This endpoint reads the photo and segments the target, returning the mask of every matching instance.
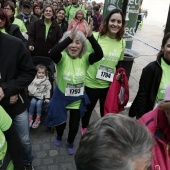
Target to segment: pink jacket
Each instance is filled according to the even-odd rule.
[[[77,31],[79,31],[83,32],[86,37],[87,32],[86,34],[86,30],[84,26],[88,26],[88,24],[86,20],[84,19],[83,19],[78,23],[77,27]],[[72,19],[69,25],[68,26],[68,31],[69,31],[73,28],[73,24],[74,25],[79,21],[76,19]]]
[[[157,108],[143,115],[139,120],[139,122],[141,122],[147,126],[150,131],[154,136],[155,142],[156,140],[156,144],[153,148],[153,157],[152,166],[152,170],[170,170],[170,159],[168,155],[167,148],[167,144],[161,139],[161,135],[162,135],[161,131],[157,129],[157,116],[159,112],[163,112]]]

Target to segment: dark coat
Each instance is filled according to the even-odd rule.
[[[11,24],[10,30],[7,31],[8,34],[16,37],[22,40],[25,45],[27,46],[27,41],[22,34],[20,30],[18,25],[14,24]]]
[[[20,114],[27,109],[28,105],[27,99],[26,97],[25,90],[35,77],[36,71],[28,51],[21,41],[21,40],[10,35],[4,34],[0,32],[0,83],[0,87],[3,89],[5,97],[0,101],[0,104],[6,111],[11,117],[13,117],[19,114]],[[18,95],[18,99],[16,103],[11,105],[9,102],[10,96],[16,95],[17,94]]]
[[[60,25],[59,23],[60,29],[60,33],[62,38],[63,34],[67,31],[68,26],[68,22],[65,20],[64,19]]]
[[[49,51],[53,48],[55,44],[57,44],[59,40],[61,37],[60,33],[60,29],[56,21],[53,21],[50,27],[48,32],[47,39],[45,37],[46,25],[45,27],[44,20],[42,19],[35,21],[35,23],[34,23],[30,33],[29,36],[28,42],[28,46],[32,46],[34,47],[34,51],[32,52],[32,56],[44,56],[49,57]]]
[[[162,76],[161,59],[160,57],[157,61],[154,61],[150,63],[143,69],[139,83],[139,89],[135,98],[133,102],[129,112],[129,116],[132,117],[136,116],[136,118],[139,118],[143,116],[143,115],[151,110],[153,110],[155,102],[159,87]]]
[[[26,34],[29,34],[31,30],[32,26],[37,19],[38,21],[38,19],[35,15],[31,15],[30,21],[24,22],[23,17],[23,15],[21,14],[20,14],[15,17],[23,21],[27,29],[28,33]]]

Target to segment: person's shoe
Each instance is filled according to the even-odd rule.
[[[83,136],[86,132],[87,128],[81,128],[81,132]]]
[[[33,122],[33,119],[31,115],[29,117],[29,127],[31,127]]]
[[[30,165],[24,165],[25,170],[34,170],[34,168],[32,164],[28,164]]]
[[[67,144],[67,150],[69,155],[73,155],[74,153],[74,149],[73,144]]]
[[[61,144],[62,140],[56,139],[54,142],[54,143],[58,148]]]
[[[40,124],[40,120],[35,120],[35,121],[32,126],[32,128],[38,128]]]

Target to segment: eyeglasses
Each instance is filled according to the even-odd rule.
[[[4,10],[8,11],[12,9],[10,8],[4,8]]]

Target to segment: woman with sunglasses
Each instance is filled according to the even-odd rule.
[[[22,40],[25,44],[26,46],[27,41],[22,34],[20,30],[18,25],[12,24],[11,24],[7,15],[5,11],[5,9],[4,11],[1,7],[0,9],[0,31],[7,34],[14,36]]]

